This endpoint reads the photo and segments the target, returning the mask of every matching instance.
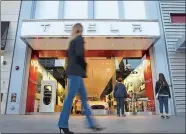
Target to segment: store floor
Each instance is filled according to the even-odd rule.
[[[95,117],[101,125],[107,128],[101,132],[106,133],[153,133],[181,133],[185,132],[185,116],[172,116],[169,120],[165,119],[165,120],[160,119],[158,115],[154,115],[150,116],[129,116],[125,117],[107,116],[99,116]],[[59,114],[55,114],[57,115],[1,115],[0,118],[0,133],[59,133],[58,128],[57,130],[57,125]],[[70,128],[77,133],[91,133],[91,131],[86,129],[84,123],[84,117],[82,116],[72,116],[70,119]]]

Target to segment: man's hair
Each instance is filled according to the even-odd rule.
[[[84,32],[83,31],[83,27],[81,23],[77,23],[73,26],[74,27],[72,28],[77,30],[77,34],[80,33]]]
[[[124,80],[122,78],[118,78],[118,82],[122,82]]]

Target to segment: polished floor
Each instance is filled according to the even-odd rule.
[[[168,121],[167,119],[163,120],[159,118],[160,117],[156,115],[150,116],[141,116],[136,116],[119,117],[113,116],[100,116],[95,117],[100,124],[107,128],[101,132],[106,133],[181,133],[185,132],[185,116],[172,116]],[[57,123],[59,115],[60,114],[57,114],[53,115],[4,115],[0,116],[0,133],[59,133],[58,129],[57,128]],[[70,128],[77,133],[91,133],[91,131],[86,129],[85,125],[84,118],[83,116],[72,116],[70,119]]]

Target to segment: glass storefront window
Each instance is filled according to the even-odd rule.
[[[141,56],[137,58],[124,56],[126,57],[111,57],[104,55],[107,57],[86,57],[86,62],[88,63],[87,72],[87,78],[84,79],[85,86],[87,90],[88,97],[87,101],[93,110],[97,109],[108,110],[108,105],[111,110],[115,111],[117,104],[113,94],[114,89],[117,83],[118,77],[123,79],[122,83],[126,86],[127,92],[127,97],[125,107],[125,112],[154,112],[155,110],[154,98],[151,67],[150,57],[147,52],[142,58]],[[28,83],[27,108],[27,112],[40,112],[39,105],[43,106],[43,102],[47,106],[53,103],[51,97],[52,92],[54,93],[51,86],[49,84],[45,86],[42,81],[52,81],[56,82],[56,102],[54,102],[55,106],[55,112],[60,112],[64,102],[67,93],[67,89],[68,85],[67,82],[67,78],[65,74],[66,65],[67,65],[66,57],[62,57],[58,56],[58,59],[54,58],[43,58],[45,57],[34,59],[36,58],[31,59],[30,73]],[[74,97],[72,112],[77,113],[82,112],[80,97],[78,96]],[[43,93],[43,98],[41,98],[41,93]]]
[[[36,5],[34,6],[36,6],[35,11],[35,19],[58,19],[59,5],[59,1],[36,1]]]
[[[64,14],[64,19],[88,19],[88,1],[65,1],[65,7],[64,5],[65,9]]]
[[[144,19],[148,18],[146,16],[145,5],[145,1],[123,1],[124,11],[124,12],[125,19]]]
[[[95,1],[95,7],[94,12],[95,10],[95,17],[93,18],[98,19],[119,19],[119,12],[118,5],[118,1]]]
[[[52,81],[56,83],[56,98],[56,102],[53,102],[56,104],[55,109],[58,112],[60,112],[65,98],[65,91],[67,83],[66,82],[66,77],[64,69],[65,63],[66,65],[65,59],[59,59],[61,60],[55,59],[40,59],[32,58],[31,60],[31,64],[29,74],[27,100],[27,105],[26,112],[40,112],[40,105],[42,100],[43,102],[43,104],[47,106],[53,103],[52,100],[53,100],[52,96],[52,92],[55,91],[55,89],[53,90],[51,85],[42,85],[43,82],[41,81]],[[43,93],[43,95],[40,94]],[[43,98],[40,97],[43,96]]]
[[[151,68],[150,64],[149,55],[147,58],[146,54],[143,58],[137,59],[125,59],[127,58],[119,59],[115,59],[118,63],[120,60],[119,66],[119,70],[117,66],[116,71],[116,81],[118,78],[122,78],[123,79],[123,83],[125,86],[126,87],[128,96],[126,100],[125,109],[126,112],[154,112],[155,110],[154,99],[153,95],[152,76]],[[114,103],[115,108],[116,107],[116,103]]]

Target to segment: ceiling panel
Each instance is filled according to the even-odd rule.
[[[101,38],[86,38],[85,41],[85,49],[88,50],[147,50],[151,45],[154,41],[156,39],[151,39],[145,38],[147,39],[133,38],[112,39],[103,38],[99,37]],[[51,39],[45,38],[43,39],[26,39],[26,40],[31,47],[35,50],[67,50],[68,48],[67,39]]]

